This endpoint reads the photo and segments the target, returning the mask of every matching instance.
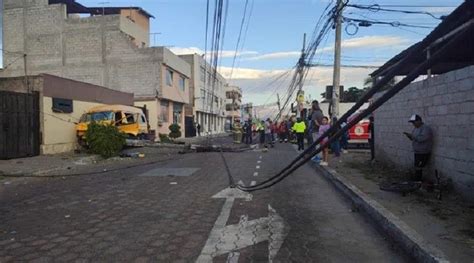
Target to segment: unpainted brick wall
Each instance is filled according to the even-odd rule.
[[[409,169],[413,167],[413,155],[411,143],[401,132],[411,132],[413,126],[407,121],[412,114],[419,114],[427,125],[432,127],[434,134],[434,146],[429,170],[431,175],[436,168],[446,178],[451,178],[455,189],[469,200],[474,200],[474,66],[472,66],[436,76],[426,80],[412,83],[378,109],[375,113],[375,136],[376,158],[396,165],[401,168]],[[378,93],[375,98],[381,97],[382,93]]]
[[[120,30],[120,15],[99,16],[83,18],[67,17],[65,6],[60,4],[48,5],[48,0],[27,0],[25,9],[22,1],[6,0],[3,19],[4,37],[4,49],[10,52],[4,52],[4,65],[10,65],[4,71],[0,72],[0,77],[10,77],[21,76],[25,74],[21,54],[26,53],[28,65],[27,70],[29,75],[34,75],[46,73],[102,86],[121,91],[134,93],[138,97],[153,97],[161,93],[161,69],[164,62],[186,76],[190,76],[190,65],[164,48],[140,48],[136,47],[130,37]]]

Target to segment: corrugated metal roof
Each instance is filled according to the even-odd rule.
[[[407,61],[405,61],[403,69],[399,70],[395,75],[407,75],[414,68],[427,59],[427,52],[421,52],[413,55],[413,50],[414,50],[421,45],[428,46],[432,43],[460,27],[464,24],[474,19],[474,0],[465,0],[465,2],[458,7],[448,16],[426,37],[421,41],[413,45],[400,53],[391,59],[378,69],[370,74],[373,77],[383,76],[391,66],[406,58],[410,55],[411,58]],[[451,50],[440,62],[433,65],[431,70],[432,74],[440,74],[468,66],[474,64],[474,38],[468,34],[465,34],[465,40],[455,48]],[[439,49],[439,46],[431,48],[431,52],[434,52]]]

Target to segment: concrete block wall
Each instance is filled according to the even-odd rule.
[[[469,200],[474,201],[474,66],[472,66],[436,76],[426,80],[413,83],[406,87],[389,101],[379,108],[375,113],[375,135],[376,159],[392,163],[402,168],[409,169],[413,167],[413,155],[410,141],[401,133],[405,131],[410,133],[413,128],[408,120],[412,114],[419,114],[427,125],[432,127],[434,134],[434,147],[429,170],[433,172],[436,168],[444,177],[451,178],[455,189]],[[381,97],[382,93],[378,93],[375,98]]]
[[[185,62],[165,48],[139,48],[122,29],[124,22],[120,15],[112,15],[92,17],[67,17],[66,8],[63,4],[48,5],[48,0],[5,0],[3,21],[4,35],[3,42],[5,50],[11,51],[4,54],[4,66],[16,61],[5,70],[0,73],[0,77],[11,77],[24,75],[23,59],[20,54],[27,53],[28,75],[34,75],[46,73],[85,82],[107,87],[112,89],[134,93],[138,97],[149,97],[161,94],[162,72],[163,64],[167,64],[184,75],[190,78],[190,66]]]

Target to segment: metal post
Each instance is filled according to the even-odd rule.
[[[335,31],[335,47],[334,64],[333,79],[332,102],[332,111],[331,109],[332,114],[331,118],[339,116],[339,106],[340,96],[339,91],[340,83],[341,51],[341,35],[342,13],[343,5],[342,0],[337,0],[337,11],[335,19],[336,30]]]
[[[427,55],[427,59],[430,59],[431,55],[431,49],[429,46],[426,51]],[[431,68],[427,70],[427,78],[431,78],[432,77],[432,73]]]
[[[27,53],[23,54],[24,66],[24,78],[26,90],[26,107],[25,112],[27,120],[27,124],[26,131],[28,135],[28,142],[26,146],[28,154],[28,156],[30,155],[30,151],[32,143],[32,138],[30,133],[31,129],[31,120],[33,112],[31,111],[30,110],[30,99],[33,97],[30,97],[30,91],[28,75],[27,64]]]

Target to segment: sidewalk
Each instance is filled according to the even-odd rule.
[[[185,144],[161,143],[155,143],[142,147],[127,148],[122,153],[143,153],[145,158],[119,157],[113,157],[109,159],[103,159],[99,156],[84,153],[78,154],[71,153],[52,155],[44,155],[27,158],[14,159],[10,160],[0,160],[0,180],[15,177],[43,177],[72,176],[90,173],[98,173],[105,172],[116,169],[124,169],[131,166],[145,165],[149,163],[165,161],[174,158],[178,158],[178,154],[191,144],[201,143],[209,139],[203,136],[202,137],[184,138],[176,140]],[[233,146],[228,134],[217,134],[209,137],[211,143],[232,145],[232,147],[241,147],[238,145]]]
[[[145,165],[148,163],[164,161],[176,157],[183,147],[170,148],[168,147],[141,147],[139,148],[130,148],[123,151],[125,153],[142,153],[146,156],[142,158],[123,157],[113,157],[109,159],[102,159],[100,156],[88,154],[73,154],[73,153],[53,155],[44,155],[27,158],[14,159],[10,160],[0,160],[0,176],[5,179],[11,177],[38,177],[71,176],[88,173],[97,173],[109,171],[115,169],[121,169],[137,165]]]
[[[205,142],[208,138],[213,139],[221,138],[223,137],[227,137],[231,135],[230,133],[218,133],[216,134],[206,135],[202,134],[202,135],[198,137],[199,136],[194,137],[182,138],[176,139],[177,142],[181,142],[187,144],[195,144]]]
[[[344,154],[339,158],[331,157],[329,168],[323,169],[335,177],[342,177],[368,197],[382,206],[395,216],[395,220],[399,220],[414,231],[414,236],[421,236],[423,240],[419,240],[420,243],[426,243],[428,247],[433,246],[435,251],[440,250],[449,261],[456,262],[472,262],[474,255],[474,206],[463,202],[455,193],[445,193],[442,201],[437,200],[434,194],[421,190],[403,197],[401,194],[379,190],[379,183],[388,179],[396,179],[401,177],[401,173],[377,163],[373,164],[369,161],[370,157],[369,152],[357,151]]]

